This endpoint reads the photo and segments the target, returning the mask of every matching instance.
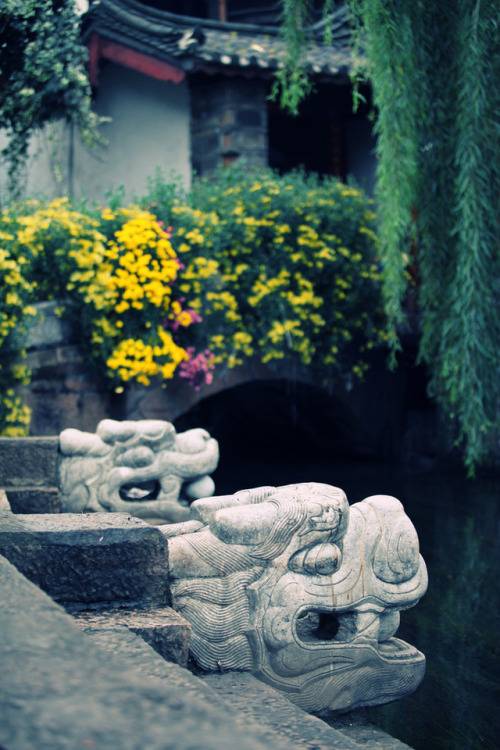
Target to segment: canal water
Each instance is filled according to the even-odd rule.
[[[416,750],[498,750],[500,746],[500,646],[499,642],[500,620],[499,594],[500,566],[500,477],[467,480],[460,469],[446,472],[405,472],[399,467],[364,461],[316,461],[309,455],[308,461],[278,462],[272,460],[256,463],[249,461],[227,468],[215,477],[218,494],[265,484],[276,485],[302,481],[322,481],[344,488],[351,504],[373,494],[390,494],[400,499],[418,532],[421,550],[429,571],[429,590],[417,606],[403,613],[397,636],[417,647],[427,658],[426,676],[417,691],[406,699],[367,710],[370,721]]]

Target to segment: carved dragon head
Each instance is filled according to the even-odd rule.
[[[173,605],[192,624],[192,656],[204,670],[231,669],[250,670],[262,680],[289,694],[290,699],[306,710],[318,712],[343,711],[360,706],[387,702],[411,693],[419,685],[425,670],[425,658],[419,651],[394,636],[399,625],[399,612],[416,604],[427,588],[426,566],[419,552],[417,533],[396,497],[372,496],[350,507],[342,490],[325,484],[307,483],[276,488],[266,487],[243,491],[230,496],[201,499],[192,504],[190,522],[161,528],[169,539],[169,560]]]
[[[63,510],[67,512],[91,511],[122,512],[155,522],[179,522],[189,517],[188,501],[214,493],[214,483],[209,475],[217,466],[219,455],[217,442],[203,429],[194,429],[178,434],[171,423],[160,420],[122,421],[104,420],[98,424],[96,434],[82,432],[75,429],[66,429],[60,435],[59,483]],[[179,503],[179,498],[187,500],[185,504]]]

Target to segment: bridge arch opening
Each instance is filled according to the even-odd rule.
[[[200,400],[189,410],[173,421],[178,432],[200,426],[206,429],[219,442],[220,458],[218,468],[213,474],[217,494],[229,493],[247,487],[284,484],[307,481],[334,482],[332,467],[339,461],[367,457],[372,453],[369,430],[346,402],[316,386],[286,379],[253,381],[232,387]]]

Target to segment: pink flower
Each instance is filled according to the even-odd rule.
[[[210,385],[213,381],[213,376],[212,372],[215,367],[215,355],[208,349],[195,355],[193,347],[188,347],[186,350],[190,358],[188,361],[182,362],[179,366],[179,376],[188,380],[193,387],[195,391],[199,391],[202,385]]]

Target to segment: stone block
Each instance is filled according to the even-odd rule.
[[[52,437],[36,437],[16,438],[0,437],[0,486],[12,488],[21,487],[37,487],[54,488],[57,484],[58,436]]]
[[[57,601],[83,606],[109,604],[136,606],[151,604],[163,605],[169,603],[167,543],[159,530],[136,518],[117,513],[34,515],[15,515],[7,511],[0,511],[0,552],[30,580],[39,586]]]
[[[29,351],[26,357],[26,363],[29,368],[39,373],[48,370],[53,374],[57,372],[63,373],[69,364],[81,363],[82,357],[79,348],[75,345],[62,345],[60,346],[44,349],[37,349]]]
[[[25,346],[27,349],[51,347],[69,341],[75,334],[74,329],[67,317],[62,318],[57,312],[60,307],[60,303],[55,301],[44,301],[36,304],[36,308],[39,315],[33,321],[28,330],[26,337]]]
[[[91,389],[90,385],[87,391],[78,392],[74,391],[68,392],[63,389],[62,384],[54,381],[52,389],[44,393],[33,392],[26,397],[26,403],[32,410],[30,430],[37,435],[57,435],[63,430],[71,426],[77,429],[88,431],[94,431],[99,421],[109,415],[109,394]]]
[[[77,623],[85,632],[94,631],[120,631],[124,626],[134,633],[140,636],[165,659],[178,664],[183,667],[187,666],[191,628],[188,622],[170,607],[151,607],[146,609],[85,611],[74,614]]]
[[[7,487],[5,490],[12,512],[16,514],[38,514],[61,513],[61,498],[58,488],[34,487],[12,488]]]
[[[150,647],[128,631],[112,635],[112,642],[100,647],[90,635],[83,634],[70,616],[0,556],[0,633],[0,746],[6,750],[69,750],[92,748],[103,750],[135,750],[139,748],[187,750],[233,750],[236,745],[239,750],[288,750],[290,740],[275,730],[270,737],[255,723],[241,721],[239,713],[191,674],[177,665],[165,662]],[[346,743],[334,746],[345,750],[354,746]],[[115,640],[124,647],[115,649]]]
[[[262,113],[257,109],[241,109],[237,114],[237,122],[238,126],[243,127],[255,127],[259,128],[262,127],[263,121]]]

